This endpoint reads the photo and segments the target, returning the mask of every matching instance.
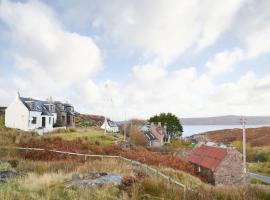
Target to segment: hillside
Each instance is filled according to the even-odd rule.
[[[202,135],[206,135],[207,138],[212,141],[220,143],[230,143],[236,140],[242,140],[242,129],[225,129],[227,130],[223,130],[211,131],[204,134],[199,134]],[[251,144],[253,146],[270,146],[270,127],[262,127],[260,128],[249,128],[246,130],[247,136],[247,142]]]
[[[181,121],[182,125],[239,125],[240,123],[241,116],[231,115],[227,115],[229,116],[224,116],[208,117],[188,118],[181,118]],[[248,126],[249,125],[266,125],[270,124],[270,116],[246,116]]]
[[[91,115],[85,114],[76,113],[75,120],[76,118],[76,127],[89,127],[93,126],[100,127],[104,121],[104,116],[95,115]]]

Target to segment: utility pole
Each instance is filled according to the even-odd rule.
[[[104,133],[106,136],[107,130],[107,111],[106,107],[108,107],[107,102],[106,96],[104,100],[105,102],[105,111],[104,120],[105,126]],[[105,85],[105,92],[109,92],[109,86],[107,82]]]
[[[241,119],[242,128],[243,132],[243,170],[245,178],[245,179],[244,179],[246,183],[246,177],[247,172],[246,163],[246,125],[247,119],[243,116]]]
[[[125,112],[124,121],[125,121],[124,124],[125,122],[124,127],[124,141],[126,141],[126,135],[127,123],[126,114]]]
[[[104,120],[104,121],[105,126],[104,131],[105,136],[107,132],[107,120],[106,115],[105,113]]]

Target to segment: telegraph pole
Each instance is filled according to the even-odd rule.
[[[124,141],[126,141],[126,133],[127,125],[126,112],[124,118],[125,121],[124,124],[125,122],[124,127]]]
[[[247,119],[243,117],[242,116],[241,121],[243,133],[243,168],[244,176],[246,177],[247,172],[246,161],[246,125]],[[246,183],[246,178],[244,179],[245,181]]]
[[[107,111],[106,107],[108,107],[107,102],[106,96],[105,98],[105,112],[104,119],[105,127],[104,132],[105,136],[107,132]],[[107,82],[105,85],[105,92],[110,91],[108,90],[109,86]]]

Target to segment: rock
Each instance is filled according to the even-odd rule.
[[[115,143],[121,147],[122,148],[127,148],[131,149],[135,147],[131,142],[127,141],[116,141]]]
[[[7,180],[15,177],[18,176],[18,173],[11,171],[0,171],[0,182],[6,182]]]
[[[96,185],[100,186],[106,184],[112,184],[116,186],[120,185],[122,181],[122,177],[113,173],[95,173],[91,172],[84,175],[83,176],[81,179],[79,174],[73,174],[72,178],[75,185],[96,186],[94,185]]]

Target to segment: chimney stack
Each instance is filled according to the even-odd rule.
[[[16,99],[19,99],[20,98],[20,94],[21,93],[17,92],[16,97]]]

